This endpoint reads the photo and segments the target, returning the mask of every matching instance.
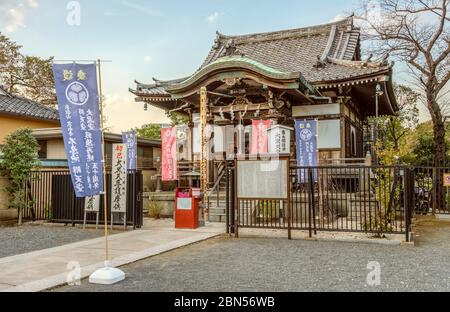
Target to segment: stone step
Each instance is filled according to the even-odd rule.
[[[224,223],[226,222],[226,218],[224,214],[224,216],[210,215],[209,217],[209,221],[212,222]]]

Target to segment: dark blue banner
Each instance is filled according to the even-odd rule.
[[[69,64],[53,64],[53,70],[60,118],[66,152],[72,181],[75,191],[77,197],[82,197],[98,195],[103,192],[103,178],[102,157],[101,130],[98,91],[96,68],[96,64],[80,64],[73,63]]]
[[[127,152],[128,170],[137,170],[137,136],[136,131],[130,131],[128,132],[123,132],[122,135],[123,144],[126,144],[127,148]]]
[[[303,121],[295,120],[296,143],[297,163],[297,167],[318,167],[317,131],[317,120],[307,120]],[[299,176],[301,183],[307,183],[309,180],[308,175],[308,171],[305,169],[299,169]],[[314,179],[317,183],[317,170],[314,170]]]

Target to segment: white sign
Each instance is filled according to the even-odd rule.
[[[114,144],[113,147],[112,164],[111,205],[111,212],[116,213],[126,213],[127,186],[127,149],[126,144]]]
[[[100,206],[100,196],[98,195],[96,196],[91,196],[85,197],[85,206],[84,208],[86,212],[99,212]]]
[[[280,125],[275,125],[267,130],[269,137],[269,154],[290,154],[291,132],[295,129]]]

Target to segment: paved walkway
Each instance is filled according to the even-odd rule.
[[[450,291],[450,266],[448,265],[450,257],[450,222],[441,222],[434,220],[420,222],[416,228],[415,245],[388,245],[326,241],[313,242],[295,239],[290,242],[285,235],[278,238],[243,237],[236,239],[222,236],[121,267],[127,275],[127,280],[112,286],[93,285],[83,280],[80,286],[65,286],[53,290],[64,292],[128,292],[135,291],[219,292],[324,291],[346,292],[351,291],[389,292],[396,291],[422,291],[431,292]],[[380,265],[380,285],[368,282],[372,280],[374,269],[373,261]]]
[[[88,276],[97,269],[103,267],[104,255],[104,237],[89,240],[62,246],[4,258],[0,258],[0,291],[39,291],[67,283],[66,282],[69,271],[68,264],[76,261],[81,267],[81,278]],[[224,224],[210,224],[197,230],[174,230],[172,221],[166,220],[146,222],[142,230],[128,232],[111,236],[109,241],[111,265],[117,267],[188,245],[202,241],[219,235],[225,231]]]

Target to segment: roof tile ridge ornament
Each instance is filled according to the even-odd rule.
[[[367,68],[374,68],[393,67],[394,63],[389,63],[388,60],[389,54],[388,54],[383,57],[383,59],[377,62],[372,62],[371,60],[371,56],[369,56],[369,58],[364,61],[357,61],[340,59],[329,57],[327,58],[328,62],[332,63],[333,64],[351,67],[362,68],[366,67]]]
[[[326,59],[324,59],[320,56],[318,54],[317,59],[317,63],[312,66],[317,69],[324,68],[327,64],[327,63]]]
[[[3,95],[10,98],[13,98],[13,95],[7,91],[5,87],[2,85],[0,85],[0,95]]]
[[[330,29],[334,26],[339,27],[346,27],[354,25],[353,22],[353,16],[349,16],[341,20],[323,24],[311,26],[267,32],[246,34],[244,35],[225,35],[217,32],[218,38],[220,37],[221,40],[226,40],[233,39],[237,45],[246,43],[268,41],[281,40],[293,37],[302,37],[321,34],[325,35],[329,33]]]
[[[225,44],[225,48],[224,52],[222,56],[239,56],[244,57],[245,55],[245,54],[240,52],[237,48],[235,41],[232,39],[228,39],[227,43]]]

